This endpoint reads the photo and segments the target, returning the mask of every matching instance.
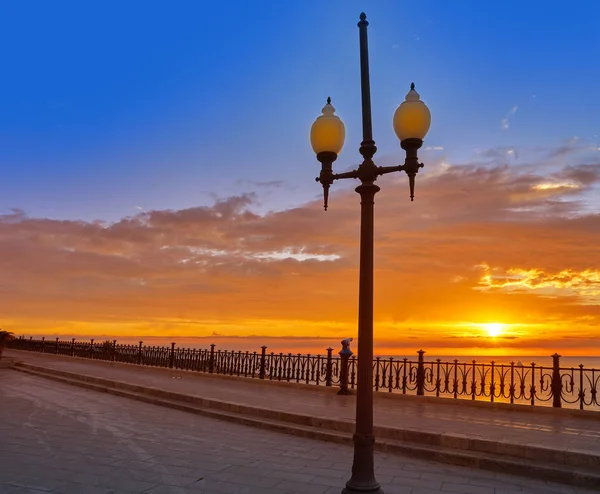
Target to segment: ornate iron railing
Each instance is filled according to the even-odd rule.
[[[585,368],[583,364],[576,367],[560,367],[560,354],[553,355],[553,366],[509,364],[491,362],[487,363],[436,360],[424,361],[424,350],[419,350],[417,360],[376,357],[373,361],[373,386],[376,391],[384,392],[521,404],[600,410],[600,369]],[[334,357],[332,348],[328,348],[325,355],[300,354],[268,352],[264,345],[259,352],[216,350],[214,344],[207,349],[177,348],[174,342],[169,346],[145,346],[141,340],[138,345],[117,344],[116,340],[103,342],[50,340],[19,337],[9,342],[8,348],[75,357],[105,360],[130,364],[161,367],[250,378],[327,386],[341,386],[340,394],[350,393],[357,385],[358,358],[347,348]]]

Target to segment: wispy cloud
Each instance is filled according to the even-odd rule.
[[[600,306],[600,270],[591,268],[579,271],[572,269],[566,269],[556,272],[548,272],[539,268],[512,268],[506,269],[486,267],[479,282],[480,286],[486,289],[501,289],[511,291],[532,291],[556,297],[561,296],[578,296],[581,303]]]
[[[514,105],[506,114],[504,118],[501,121],[501,126],[502,130],[506,130],[509,129],[511,119],[516,113],[518,109],[518,105]]]
[[[533,190],[542,190],[540,191],[548,190],[571,189],[577,189],[581,186],[571,183],[540,183],[542,184],[537,184],[533,186]]]
[[[260,181],[256,181],[241,179],[236,181],[237,184],[242,185],[249,185],[260,188],[280,188],[285,185],[282,180]]]

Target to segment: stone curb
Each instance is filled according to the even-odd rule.
[[[179,375],[188,377],[191,376],[202,378],[226,380],[248,383],[259,386],[277,386],[307,390],[312,392],[331,393],[337,393],[339,386],[326,386],[324,383],[319,385],[275,380],[269,379],[263,379],[223,374],[212,373],[181,369],[146,365],[142,365],[120,362],[96,359],[58,355],[48,353],[30,352],[32,351],[11,349],[8,351],[26,355],[31,355],[42,356],[65,362],[76,362],[113,367],[120,367],[145,372],[160,372]]]
[[[241,424],[303,437],[348,445],[352,444],[352,432],[328,430],[316,426],[297,423],[283,423],[275,419],[265,417],[264,413],[270,411],[210,400],[149,388],[88,376],[78,375],[62,371],[48,372],[47,368],[25,364],[19,364],[13,369],[25,373],[92,390],[129,398],[148,403],[229,421]],[[445,446],[426,444],[406,443],[384,437],[375,443],[375,450],[457,465],[532,477],[581,486],[598,488],[600,481],[597,467],[590,472],[564,465],[547,465],[525,458],[521,459],[507,458],[500,455],[481,452],[455,450]],[[264,414],[257,417],[240,415],[246,408],[260,411]],[[197,402],[220,405],[226,408],[194,406]],[[187,402],[175,401],[180,395],[188,398]],[[229,404],[234,409],[239,408],[239,412],[226,409]],[[165,394],[175,399],[160,397]]]
[[[555,463],[568,466],[600,469],[600,456],[588,452],[569,449],[560,450],[529,444],[527,445],[481,439],[453,433],[434,433],[396,427],[374,426],[374,433],[379,438],[466,451],[472,451],[524,459]],[[201,407],[304,426],[351,434],[354,432],[354,422],[305,415],[256,407],[233,402],[227,402],[137,385],[38,366],[20,363],[15,367],[28,369],[44,374],[52,374],[71,379],[132,392],[185,403],[190,403]]]
[[[393,440],[381,440],[375,443],[376,450],[457,465],[506,473],[507,471],[514,474],[588,487],[599,487],[600,478],[597,474],[557,465],[545,465],[526,459],[518,460],[500,457],[491,454],[453,450],[439,446],[422,445],[397,442]],[[17,366],[15,370],[100,392],[126,397],[140,401],[246,425],[303,437],[348,445],[352,445],[352,434],[345,432],[337,432],[296,424],[286,424],[262,417],[254,418],[233,413],[228,411],[206,408],[197,408],[190,404],[168,400],[151,394],[138,394],[81,380],[40,372],[23,366]]]
[[[3,356],[0,360],[0,368],[9,368],[13,367],[16,362],[15,363],[15,358],[11,357]]]

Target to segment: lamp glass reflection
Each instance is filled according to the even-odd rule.
[[[397,109],[393,118],[393,125],[395,133],[400,141],[407,139],[414,138],[422,140],[428,132],[431,121],[431,115],[429,110],[412,85],[410,90],[405,99]]]
[[[331,152],[336,154],[340,153],[343,147],[345,139],[345,127],[342,121],[335,113],[335,108],[331,105],[330,98],[322,110],[322,114],[316,119],[311,128],[310,137],[310,141],[313,149],[316,154],[323,152]]]

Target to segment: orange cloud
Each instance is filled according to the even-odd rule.
[[[119,337],[220,338],[236,347],[262,339],[273,338],[282,349],[334,347],[342,337],[356,336],[359,208],[358,196],[342,182],[332,187],[329,212],[323,212],[320,200],[292,209],[260,215],[253,211],[256,198],[252,193],[220,200],[212,206],[175,211],[148,211],[111,223],[31,218],[18,209],[0,217],[0,259],[1,325],[18,333],[112,335]],[[573,353],[598,353],[600,330],[600,214],[587,201],[600,179],[600,163],[556,168],[548,175],[541,164],[521,169],[501,163],[460,165],[443,164],[418,176],[416,202],[408,202],[405,176],[387,179],[376,199],[375,323],[376,345],[380,353],[411,352],[420,346],[432,352],[475,353],[519,353],[565,351]],[[474,323],[503,322],[513,329],[505,337],[493,339],[473,331]],[[546,183],[573,183],[575,187],[538,187]]]

